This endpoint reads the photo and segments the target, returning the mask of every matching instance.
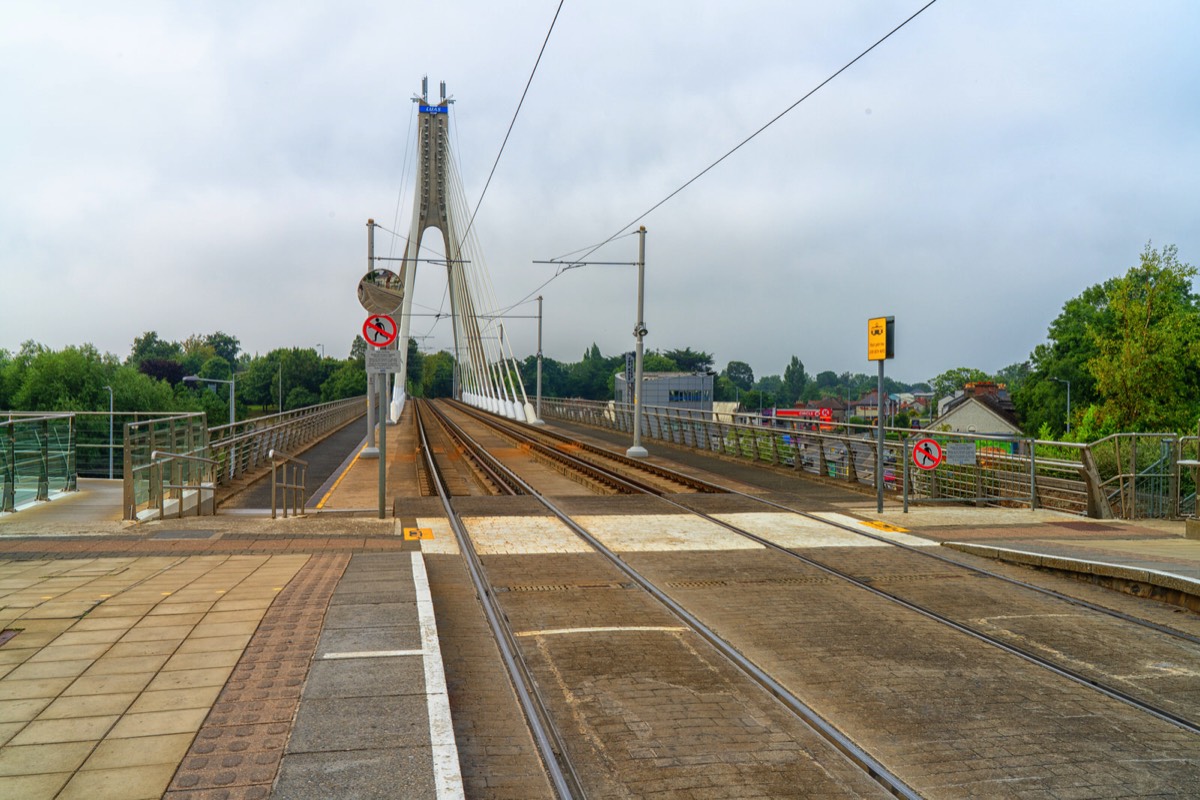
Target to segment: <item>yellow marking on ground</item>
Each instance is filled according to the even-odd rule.
[[[431,528],[415,528],[407,527],[403,529],[403,536],[404,540],[409,541],[432,539],[434,538],[434,534]]]
[[[357,452],[355,457],[334,483],[328,491],[316,505],[316,509],[321,509],[330,497],[338,487],[341,482],[351,471],[361,454],[361,448],[358,454]]]
[[[570,634],[587,633],[632,632],[683,632],[690,629],[680,626],[620,626],[614,627],[561,628],[557,629],[545,629],[529,631],[515,632],[514,635],[518,637],[527,637]]]
[[[860,524],[888,532],[907,533],[911,531],[903,527],[879,520],[861,520]]]

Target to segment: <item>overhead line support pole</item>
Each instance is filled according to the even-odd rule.
[[[634,331],[636,340],[634,406],[633,442],[626,455],[633,458],[646,458],[649,452],[641,445],[641,423],[644,337],[648,332],[644,324],[644,288],[645,244],[646,226],[639,226],[639,239],[637,313],[637,321]]]

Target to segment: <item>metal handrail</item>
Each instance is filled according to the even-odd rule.
[[[215,513],[215,478],[205,482],[202,475],[200,480],[184,482],[178,470],[172,470],[177,477],[170,483],[164,481],[164,465],[179,461],[203,464],[208,467],[210,472],[215,472],[219,462],[213,459],[201,456],[155,450],[150,453],[151,479],[156,484],[158,500],[159,519],[165,518],[165,511],[167,490],[178,491],[176,513],[177,518],[183,517],[185,491],[192,490],[196,492],[196,515],[200,517],[203,513],[205,491],[209,492],[209,501],[212,508],[211,513]]]
[[[294,516],[302,516],[303,506],[306,499],[306,473],[308,462],[273,448],[267,453],[272,463],[271,516],[274,520],[277,515],[277,488],[283,488],[283,517],[287,519],[289,504],[293,507]],[[281,484],[277,479],[281,465],[283,472],[283,480]],[[288,469],[289,463],[292,467],[291,482],[288,478]],[[299,483],[294,482],[299,474]]]

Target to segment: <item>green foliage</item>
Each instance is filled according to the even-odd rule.
[[[182,355],[182,347],[177,343],[161,340],[156,332],[150,330],[134,340],[130,354],[125,363],[138,366],[147,358],[156,358],[178,360]]]
[[[423,387],[423,373],[425,357],[419,350],[416,339],[409,338],[407,346],[406,363],[406,368],[408,388]]]
[[[656,352],[644,353],[643,360],[643,373],[661,372],[665,373],[670,372],[681,372],[680,368],[674,361],[659,353]]]
[[[991,380],[991,376],[979,369],[968,367],[961,367],[948,370],[935,377],[931,382],[936,400],[953,395],[957,391],[961,390],[969,383]]]
[[[198,377],[203,379],[228,381],[232,379],[233,371],[230,362],[219,356],[214,355],[205,361],[195,374]]]
[[[1112,332],[1098,327],[1090,331],[1097,352],[1087,363],[1103,401],[1102,411],[1118,429],[1126,431],[1180,430],[1194,422],[1200,403],[1195,392],[1200,386],[1200,298],[1191,290],[1196,268],[1178,261],[1175,248],[1169,245],[1160,252],[1147,245],[1140,258],[1140,264],[1112,283],[1107,292]]]
[[[366,395],[368,386],[365,369],[359,366],[352,361],[348,361],[341,364],[322,384],[320,396],[322,402],[328,402]]]
[[[783,374],[783,390],[780,399],[781,405],[792,406],[801,398],[808,382],[808,377],[803,364],[794,354]]]
[[[740,361],[730,361],[722,374],[728,378],[734,385],[744,391],[749,391],[752,387],[754,383],[754,377],[752,368],[746,362]]]
[[[447,397],[451,396],[453,389],[454,358],[450,353],[443,351],[425,356],[422,386],[423,386],[423,396],[428,398]]]
[[[1012,396],[1026,429],[1048,429],[1057,437],[1066,427],[1066,382],[1070,381],[1073,441],[1089,441],[1117,431],[1190,431],[1200,411],[1200,300],[1193,288],[1196,268],[1179,261],[1174,245],[1158,251],[1147,244],[1136,265],[1124,275],[1090,287],[1066,303],[1048,330],[1048,342],[1038,345],[1031,355],[1031,371]]]
[[[662,354],[677,364],[680,371],[691,373],[711,371],[713,364],[713,355],[700,351],[692,351],[690,347],[688,348],[663,351]]]

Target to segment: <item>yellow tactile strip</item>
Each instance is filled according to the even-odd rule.
[[[181,763],[164,798],[168,800],[204,800],[218,796],[236,800],[260,800],[268,797],[281,761],[309,667],[320,636],[323,620],[332,594],[350,559],[348,555],[313,556],[279,595],[259,625]]]
[[[0,623],[21,632],[0,649],[0,796],[54,800],[121,798],[125,800],[159,800],[189,746],[267,609],[309,557],[298,555],[256,555],[23,561],[0,563]]]

